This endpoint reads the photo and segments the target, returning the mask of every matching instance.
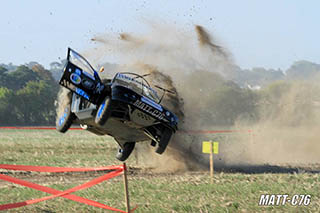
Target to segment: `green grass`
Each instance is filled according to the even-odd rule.
[[[320,189],[320,176],[316,174],[259,174],[253,175],[234,173],[215,173],[214,184],[210,184],[210,180],[207,172],[188,172],[176,174],[149,174],[145,175],[142,171],[128,176],[131,206],[139,205],[137,212],[257,212],[261,211],[290,212],[318,212],[320,205],[319,193]],[[110,137],[99,137],[84,131],[70,131],[66,134],[60,134],[55,131],[7,130],[0,130],[0,164],[15,164],[77,167],[86,166],[103,166],[121,164],[114,157],[117,147],[115,142]],[[124,201],[122,177],[120,176],[97,185],[91,188],[77,192],[75,194],[104,203],[116,208],[125,209]],[[104,212],[104,210],[78,203],[62,198],[55,199],[24,207],[10,210],[7,212]],[[312,198],[309,207],[299,207],[290,205],[262,207],[257,205],[261,194],[287,194],[291,197],[295,194],[310,194]],[[3,185],[4,181],[0,181],[0,204],[23,201],[49,195],[48,194],[16,185]],[[31,181],[61,190],[70,188],[86,181],[86,179],[76,179],[65,175],[61,175],[53,181],[46,182],[48,179],[42,179],[45,175],[38,173],[33,173],[32,178],[39,178]],[[128,165],[136,167],[134,155],[128,160]],[[93,178],[88,177],[87,181]]]

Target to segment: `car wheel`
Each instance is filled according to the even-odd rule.
[[[59,132],[64,133],[70,128],[72,124],[75,119],[75,114],[71,112],[71,105],[69,102],[69,104],[65,106],[64,111],[60,114],[62,115],[57,116],[56,123],[56,128]]]
[[[99,107],[95,118],[95,122],[100,125],[103,126],[107,121],[111,114],[111,100],[109,96],[107,96],[100,105]]]
[[[155,152],[159,154],[162,154],[165,150],[170,140],[173,133],[173,131],[171,129],[167,128],[166,127],[162,133],[160,141],[157,143],[156,150]]]
[[[128,142],[126,143],[125,143],[123,147],[119,147],[118,154],[117,152],[116,158],[121,161],[124,161],[129,157],[133,150],[135,146],[135,142]]]

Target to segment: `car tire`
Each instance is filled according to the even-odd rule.
[[[63,115],[57,116],[56,123],[56,127],[57,131],[62,132],[60,133],[65,133],[71,126],[76,117],[74,113],[71,112],[71,105],[70,103],[66,105],[62,114]]]
[[[159,154],[161,154],[165,151],[168,144],[172,136],[173,132],[171,129],[167,128],[166,127],[162,133],[161,138],[159,142],[157,144],[155,152]]]
[[[116,156],[117,159],[121,161],[125,161],[129,157],[133,150],[135,146],[135,142],[128,142],[124,144],[123,147],[119,147],[118,152]]]
[[[107,121],[111,115],[111,98],[108,96],[107,96],[100,105],[96,114],[95,121],[95,122],[101,126],[103,126]]]

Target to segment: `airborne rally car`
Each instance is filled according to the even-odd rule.
[[[136,142],[145,141],[151,141],[151,145],[156,147],[156,153],[161,154],[165,151],[171,137],[177,129],[178,119],[175,115],[160,104],[166,90],[160,87],[163,91],[163,95],[160,99],[156,91],[150,87],[150,85],[143,76],[133,73],[124,72],[116,74],[113,79],[107,79],[101,80],[98,74],[85,58],[70,48],[68,50],[67,61],[61,78],[59,84],[68,89],[68,92],[64,95],[62,103],[59,103],[59,108],[63,107],[61,111],[57,116],[56,126],[57,130],[64,133],[69,129],[72,124],[80,124],[81,127],[97,135],[110,135],[119,143],[119,149],[116,158],[122,161],[126,160],[133,150]]]

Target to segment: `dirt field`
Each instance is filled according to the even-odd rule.
[[[139,205],[137,212],[248,212],[267,211],[316,212],[320,207],[319,191],[320,191],[319,165],[309,164],[296,166],[292,165],[255,165],[220,167],[216,169],[214,180],[214,184],[210,184],[209,173],[205,170],[186,171],[182,169],[173,171],[158,170],[157,166],[165,167],[163,165],[149,159],[152,155],[138,155],[138,163],[134,153],[128,161],[129,169],[129,188],[132,206]],[[55,131],[45,130],[38,131],[28,130],[0,130],[0,164],[6,164],[56,166],[81,167],[115,165],[121,164],[114,157],[117,146],[111,138],[105,137],[99,137],[83,131],[70,131],[66,134],[62,135]],[[0,170],[1,173],[16,177],[61,190],[70,188],[90,180],[107,172],[66,173],[56,174]],[[77,192],[75,194],[104,203],[116,208],[125,209],[123,193],[122,177],[120,176],[97,185],[91,188]],[[104,212],[103,210],[81,204],[61,198],[57,198],[37,204],[8,211],[11,212]],[[42,197],[48,194],[5,182],[0,180],[0,204],[16,202]],[[283,205],[262,207],[258,205],[261,194],[287,194],[291,196],[298,194],[311,194],[311,201],[309,206],[294,206],[289,203]],[[164,159],[167,163],[169,160],[166,156]],[[156,160],[161,161],[161,157]]]

